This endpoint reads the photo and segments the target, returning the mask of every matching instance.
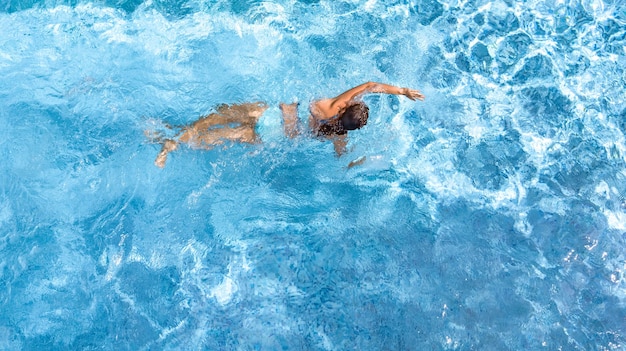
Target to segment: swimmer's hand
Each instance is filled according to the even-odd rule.
[[[347,167],[349,169],[355,166],[358,166],[363,164],[366,160],[366,156],[362,156],[350,162]]]
[[[406,88],[402,88],[402,94],[410,99],[414,101],[417,100],[423,101],[425,98],[425,97],[420,91],[412,89]]]

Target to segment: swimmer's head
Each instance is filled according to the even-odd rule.
[[[353,130],[362,128],[367,122],[369,115],[369,108],[365,103],[361,102],[356,102],[346,108],[345,113],[344,111],[340,118],[341,124],[345,130]]]
[[[368,123],[369,109],[363,102],[358,102],[349,106],[344,110],[339,112],[338,118],[325,121],[320,125],[317,131],[318,135],[330,136],[337,135],[346,135],[348,130],[352,130],[359,129]]]

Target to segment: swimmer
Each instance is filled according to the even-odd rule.
[[[166,162],[168,153],[176,150],[180,143],[185,143],[194,148],[209,149],[227,142],[254,143],[261,142],[256,130],[258,120],[268,108],[267,104],[260,102],[238,104],[222,105],[215,112],[201,118],[190,125],[181,128],[181,132],[176,137],[167,139],[146,130],[146,136],[152,140],[163,144],[162,148],[155,161],[156,166],[163,168]],[[359,129],[366,125],[369,115],[369,108],[360,99],[364,94],[379,93],[398,95],[403,95],[412,100],[424,100],[424,95],[416,90],[379,83],[367,82],[351,89],[333,98],[327,98],[314,101],[310,104],[309,129],[307,134],[331,140],[337,155],[344,154],[347,143],[347,131]],[[300,125],[298,115],[298,103],[285,104],[281,102],[280,107],[282,114],[284,135],[292,139],[305,132]]]

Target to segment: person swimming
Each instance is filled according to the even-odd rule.
[[[260,102],[247,103],[219,106],[214,113],[202,117],[190,125],[181,127],[179,132],[174,138],[164,138],[160,135],[146,131],[146,136],[152,140],[163,144],[161,149],[155,161],[155,165],[161,168],[165,166],[168,154],[176,149],[180,143],[187,143],[191,148],[209,149],[227,142],[256,143],[261,141],[257,131],[259,119],[268,108],[267,104]],[[403,95],[412,100],[424,100],[424,95],[417,90],[398,87],[381,83],[368,82],[348,90],[333,98],[327,98],[314,101],[310,104],[309,129],[308,134],[332,140],[334,145],[335,152],[339,155],[344,154],[347,143],[347,132],[361,128],[366,125],[369,117],[369,109],[365,103],[360,100],[361,96],[372,93],[382,93],[396,95]],[[282,113],[283,131],[287,137],[293,138],[305,133],[299,122],[298,113],[298,103],[286,104],[282,102],[279,106]]]

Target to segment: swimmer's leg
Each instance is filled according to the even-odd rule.
[[[258,143],[259,139],[255,131],[254,126],[245,125],[241,125],[236,127],[226,127],[211,129],[202,134],[197,136],[193,145],[193,146],[206,149],[210,149],[217,145],[221,145],[228,141],[233,142],[247,143],[251,144]]]
[[[239,123],[243,124],[256,125],[258,120],[267,109],[268,105],[263,102],[250,102],[252,103],[247,103],[228,105],[224,104],[219,106],[216,114],[223,118],[222,124],[231,123]]]
[[[217,108],[217,112],[202,118],[186,128],[179,138],[179,142],[189,143],[193,147],[209,149],[216,145],[220,145],[227,141],[250,143],[255,143],[260,142],[255,130],[257,122],[264,112],[269,107],[264,103],[258,102],[233,105],[223,105]]]
[[[295,103],[289,104],[281,103],[279,106],[282,113],[283,123],[284,134],[290,138],[296,137],[299,133],[298,107],[299,103]]]
[[[219,106],[215,112],[200,118],[185,129],[192,134],[201,134],[205,131],[214,128],[227,126],[230,124],[244,124],[254,126],[263,113],[268,107],[264,102],[255,102],[253,103],[247,103],[231,105],[224,104]]]
[[[155,165],[161,168],[165,166],[168,153],[175,150],[179,143],[186,143],[193,147],[197,148],[210,149],[227,141],[250,143],[257,143],[259,139],[255,131],[256,123],[263,113],[268,107],[265,103],[258,102],[233,105],[223,105],[219,107],[217,112],[201,118],[195,122],[190,126],[184,128],[181,132],[176,141],[172,139],[166,139],[161,133],[153,133],[149,131],[144,132],[147,138],[155,142],[162,142],[163,146],[155,161]]]
[[[162,148],[155,161],[155,165],[161,168],[163,168],[165,165],[167,158],[168,153],[177,149],[178,145],[179,144],[175,141],[170,139],[168,139],[164,141]]]

